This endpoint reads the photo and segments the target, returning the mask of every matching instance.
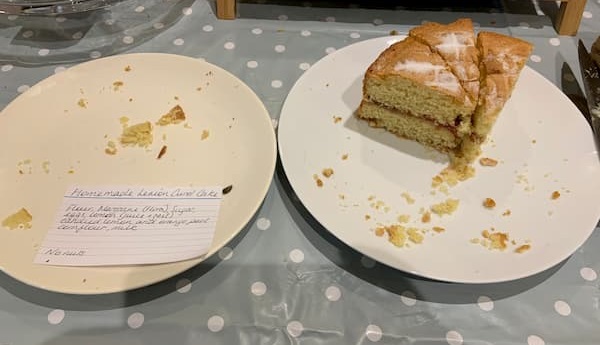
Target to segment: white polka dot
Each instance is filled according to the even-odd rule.
[[[335,22],[336,18],[335,20],[335,17],[329,16],[330,17],[326,17],[325,20],[327,22]]]
[[[215,315],[209,318],[207,322],[207,326],[210,331],[214,332],[218,332],[222,330],[224,326],[224,320],[221,316]]]
[[[220,258],[223,260],[230,260],[233,255],[233,250],[229,247],[223,247],[218,253],[219,258]]]
[[[356,32],[354,32],[349,35],[349,36],[354,39],[360,38],[360,34]]]
[[[262,34],[263,30],[259,28],[253,28],[251,32],[256,35],[258,35]]]
[[[193,12],[192,8],[188,7],[186,7],[182,9],[182,13],[185,15],[191,15]]]
[[[101,57],[101,53],[98,51],[93,51],[91,52],[90,53],[90,57],[94,59]]]
[[[43,48],[39,50],[38,53],[39,56],[47,56],[49,54],[50,50],[48,49]]]
[[[83,36],[83,32],[79,31],[75,33],[72,36],[73,39],[81,39]]]
[[[377,18],[373,20],[373,24],[377,25],[381,25],[385,22],[381,19]]]
[[[31,87],[28,85],[22,85],[18,87],[17,90],[20,93],[22,93],[28,90]]]
[[[271,221],[267,218],[261,217],[263,218],[259,218],[256,222],[256,225],[259,230],[267,230],[271,225]]]
[[[55,309],[50,312],[47,317],[49,323],[53,325],[56,325],[62,322],[65,316],[65,314],[64,310],[59,309]]]
[[[585,267],[580,270],[580,274],[582,278],[588,281],[593,281],[597,279],[597,275],[596,271],[589,267]]]
[[[190,280],[184,278],[177,281],[176,286],[177,291],[180,293],[186,293],[190,291],[192,286],[192,284]]]
[[[133,329],[136,329],[142,326],[144,322],[144,316],[143,314],[139,312],[134,312],[136,313],[133,313],[128,317],[127,322],[128,326]]]
[[[1,70],[3,72],[7,72],[13,69],[14,66],[10,64],[4,64],[6,65],[2,65]]]
[[[530,24],[526,22],[520,22],[519,25],[521,28],[525,28],[525,29],[530,27]]]
[[[362,266],[366,268],[372,268],[376,265],[376,261],[366,256],[362,256],[360,261]]]
[[[593,14],[592,13],[588,11],[584,11],[582,15],[583,18],[587,19],[591,19],[593,16]]]
[[[144,11],[145,9],[145,7],[143,6],[137,6],[134,10],[135,12],[140,13]]]
[[[310,64],[305,62],[301,63],[300,62],[299,67],[300,69],[305,71],[309,69],[310,68]]]
[[[124,36],[122,40],[124,44],[130,44],[134,42],[134,38],[131,36]]]
[[[113,25],[115,22],[115,20],[113,19],[108,19],[103,22],[107,25]]]
[[[529,337],[528,335],[527,341],[528,345],[545,345],[545,341],[540,337],[536,335],[530,335]]]
[[[327,47],[325,50],[326,53],[329,54],[330,54],[336,51],[337,50],[333,47]]]
[[[253,60],[249,61],[248,61],[246,65],[247,65],[248,68],[256,68],[258,66],[258,62]]]
[[[271,86],[274,88],[281,88],[282,86],[282,81],[278,80],[274,80],[271,82]]]
[[[34,34],[35,33],[31,30],[27,30],[22,33],[22,37],[27,38],[31,38]]]
[[[158,23],[154,23],[153,26],[155,29],[159,30],[163,28],[164,28],[164,24],[160,22],[156,22]]]
[[[531,55],[530,60],[534,62],[541,62],[542,58],[538,55]]]
[[[55,18],[55,21],[59,23],[62,23],[66,21],[67,19],[68,18],[61,16],[59,16]]]
[[[341,295],[341,291],[338,287],[334,286],[330,286],[326,289],[325,294],[326,298],[331,301],[336,301],[340,299]]]
[[[382,337],[382,331],[380,327],[376,325],[372,324],[369,324],[366,329],[365,334],[368,339],[373,342],[378,342]]]
[[[224,44],[224,48],[228,50],[231,50],[235,48],[235,43],[231,42],[227,42]]]
[[[275,51],[279,53],[281,53],[285,51],[286,49],[285,45],[276,45],[274,48]]]
[[[286,328],[288,333],[293,337],[297,337],[300,336],[303,330],[303,324],[298,321],[290,321],[292,322],[288,323]]]
[[[8,15],[7,18],[9,21],[13,21],[17,19],[19,17],[16,15]]]
[[[462,335],[458,332],[453,330],[446,332],[446,340],[449,345],[459,345],[463,344],[463,339]]]
[[[304,259],[304,253],[299,249],[293,249],[289,254],[289,258],[290,258],[292,262],[299,263],[301,263]]]
[[[559,300],[554,303],[554,308],[557,313],[563,316],[567,316],[571,314],[571,309],[570,305],[566,302],[561,300]]]
[[[203,31],[208,32],[210,32],[214,30],[214,27],[211,25],[206,25],[202,27]]]
[[[302,30],[300,34],[302,35],[300,36],[306,37],[311,36],[311,32],[308,30]]]
[[[278,20],[284,21],[288,20],[288,16],[284,14],[278,16]]]
[[[402,292],[400,299],[401,298],[402,303],[403,303],[408,306],[414,306],[416,303],[416,298],[415,294],[411,291],[407,291],[409,290]]]
[[[180,46],[184,44],[184,39],[180,38],[178,38],[173,41],[173,45]]]
[[[272,125],[275,130],[278,126],[278,119],[271,119]]]
[[[486,296],[481,296],[477,299],[477,303],[479,307],[479,308],[485,311],[489,311],[493,310],[494,306],[494,303],[491,298],[490,298]]]
[[[553,46],[559,46],[560,44],[560,39],[555,37],[554,38],[550,38],[549,43]]]
[[[62,72],[66,70],[67,68],[63,66],[59,66],[54,69],[54,73],[57,74]]]
[[[251,285],[251,293],[257,296],[261,296],[265,294],[267,290],[267,288],[266,284],[260,281],[257,281]]]

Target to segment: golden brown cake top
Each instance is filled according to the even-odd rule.
[[[458,79],[452,72],[443,59],[437,54],[432,52],[428,46],[411,37],[407,38],[392,45],[381,54],[370,67],[367,72],[367,77],[396,75],[430,87],[442,92],[453,96],[462,101],[470,102]]]
[[[521,70],[524,66],[533,48],[532,44],[520,39],[492,32],[480,32],[477,41],[477,45],[480,51],[484,69],[486,74],[494,74],[498,73],[505,74],[519,74]]]
[[[436,52],[442,56],[450,66],[457,77],[462,81],[477,81],[479,78],[479,58],[478,51],[475,45],[476,40],[472,21],[469,19],[460,19],[456,21],[446,25],[433,22],[429,22],[410,30],[409,35],[430,46],[432,50]]]

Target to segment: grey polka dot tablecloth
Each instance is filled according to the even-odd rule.
[[[421,279],[386,267],[343,245],[306,215],[281,172],[277,171],[263,206],[239,236],[203,264],[152,286],[122,293],[94,296],[69,295],[37,290],[0,273],[0,345],[33,344],[393,344],[600,345],[600,227],[567,261],[535,276],[507,283],[475,285],[452,284]],[[454,8],[404,7],[387,8],[337,2],[240,2],[236,21],[217,20],[213,1],[133,0],[92,12],[40,18],[0,14],[0,108],[4,106],[35,83],[80,62],[115,54],[135,52],[163,52],[202,58],[233,73],[251,87],[266,105],[275,128],[284,99],[296,80],[320,58],[338,49],[361,40],[388,35],[392,29],[402,34],[424,20],[446,22],[469,15],[479,27],[525,38],[536,45],[528,65],[558,84],[562,60],[578,67],[576,43],[579,37],[589,46],[600,33],[600,0],[587,1],[578,37],[557,36],[552,24],[554,2],[520,1],[481,1],[477,8],[463,0]]]

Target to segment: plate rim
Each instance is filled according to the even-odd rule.
[[[246,92],[256,106],[257,119],[263,119],[265,132],[268,136],[268,147],[259,150],[267,157],[269,164],[262,188],[251,208],[251,212],[240,218],[242,226],[238,229],[233,230],[219,245],[211,245],[208,252],[202,256],[179,261],[148,265],[91,266],[78,266],[78,268],[88,268],[94,270],[110,270],[116,267],[121,268],[128,267],[134,270],[138,267],[148,266],[157,267],[164,265],[175,265],[169,272],[156,278],[139,281],[135,284],[123,284],[123,286],[97,290],[87,289],[79,289],[75,287],[63,288],[55,288],[46,286],[38,281],[30,281],[22,279],[12,271],[6,270],[4,266],[0,265],[0,271],[15,280],[28,286],[50,292],[77,295],[103,295],[130,291],[146,287],[167,280],[200,264],[207,260],[229,243],[246,228],[260,210],[266,198],[273,180],[277,161],[278,149],[276,133],[271,121],[271,117],[264,103],[252,88],[238,77],[224,68],[209,62],[202,58],[197,58],[176,54],[156,52],[142,52],[138,53],[127,53],[108,56],[75,64],[61,73],[71,70],[88,69],[96,64],[114,60],[126,60],[130,58],[171,59],[172,61],[183,60],[208,67],[239,83],[239,92]],[[45,84],[57,78],[57,74],[52,74],[35,83],[30,88],[13,99],[0,110],[0,120],[23,98]],[[70,266],[48,266],[55,269],[68,270]]]
[[[290,179],[289,167],[285,161],[293,158],[286,156],[285,140],[281,140],[281,132],[285,135],[287,124],[286,118],[290,117],[285,115],[289,106],[288,100],[293,94],[294,90],[298,88],[307,74],[303,74],[294,84],[290,90],[282,107],[277,134],[278,138],[278,151],[281,158],[281,165],[292,190],[297,196],[298,200],[308,212],[310,216],[332,235],[353,250],[399,272],[403,272],[427,279],[451,283],[476,284],[481,284],[500,283],[518,280],[539,274],[552,268],[569,259],[589,238],[597,228],[592,225],[581,239],[577,246],[572,249],[568,255],[559,259],[552,260],[541,268],[524,271],[519,274],[506,275],[501,278],[495,279],[453,279],[411,270],[406,268],[401,268],[389,260],[379,260],[352,245],[345,236],[341,236],[336,232],[329,229],[323,223],[312,211],[310,206],[303,199],[302,192],[298,193],[298,186],[294,184],[293,179]],[[345,50],[355,46],[371,44],[380,44],[382,51],[392,43],[405,39],[408,35],[403,35],[384,36],[367,39],[347,45],[324,57],[311,66],[311,69],[321,64],[327,63],[335,57],[345,53]],[[525,64],[523,72],[530,73],[536,78],[540,79],[548,85],[560,91],[557,86],[545,77],[539,72]],[[578,111],[574,104],[569,102],[565,102],[574,112]],[[561,91],[562,101],[569,100]],[[578,121],[584,121],[583,117]],[[360,75],[365,75],[362,71]],[[280,128],[284,128],[283,132]]]

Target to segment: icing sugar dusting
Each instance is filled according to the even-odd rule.
[[[465,34],[457,33],[449,33],[442,36],[442,43],[436,46],[437,50],[447,55],[454,55],[457,60],[460,56],[461,52],[468,46],[473,46],[474,44],[472,40],[469,35]]]
[[[459,92],[461,87],[455,75],[450,72],[445,66],[439,65],[435,65],[429,62],[422,62],[410,60],[399,62],[395,65],[395,71],[406,71],[421,74],[433,74],[433,81],[425,81],[425,85],[439,88],[447,90],[453,93]]]
[[[445,69],[445,66],[435,65],[429,62],[421,62],[408,60],[403,62],[399,62],[396,64],[394,69],[397,71],[403,70],[416,73],[426,73],[437,72]]]

